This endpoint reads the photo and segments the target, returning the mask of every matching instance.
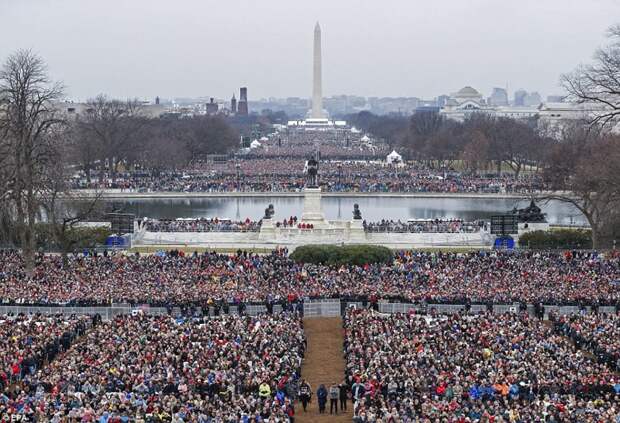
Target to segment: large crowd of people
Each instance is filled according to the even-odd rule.
[[[235,254],[170,252],[152,255],[71,255],[66,258],[51,255],[39,256],[33,272],[26,272],[21,255],[10,251],[0,252],[0,302],[7,304],[109,304],[113,302],[146,303],[163,306],[189,304],[201,305],[229,303],[273,302],[319,298],[371,298],[419,303],[507,303],[599,305],[620,305],[620,258],[613,256],[605,256],[590,252],[497,252],[455,253],[404,251],[396,253],[392,263],[360,266],[334,266],[296,263],[281,249],[268,254],[262,255],[239,252]]]
[[[68,349],[74,339],[82,335],[89,326],[89,319],[85,317],[78,317],[64,318],[60,315],[48,316],[38,314],[34,315],[0,315],[0,390],[5,388],[42,368],[44,364],[50,362],[60,353]]]
[[[527,422],[546,421],[613,422],[620,417],[620,377],[608,367],[574,347],[570,339],[554,332],[552,328],[529,316],[516,314],[467,316],[462,314],[425,316],[413,314],[381,315],[372,311],[351,309],[345,315],[345,348],[347,380],[351,386],[354,400],[354,421],[359,423],[436,421],[449,422]]]
[[[240,251],[234,254],[169,252],[150,255],[98,254],[38,255],[34,269],[28,272],[18,251],[0,251],[0,299],[4,304],[105,305],[116,302],[167,306],[172,313],[163,316],[125,315],[102,321],[96,317],[24,316],[0,316],[0,388],[0,415],[20,415],[35,421],[172,422],[293,422],[298,395],[312,392],[299,374],[306,347],[300,303],[313,298],[335,297],[368,301],[371,309],[351,308],[344,311],[345,373],[341,384],[330,380],[316,393],[323,412],[338,410],[351,394],[355,423],[439,421],[451,423],[556,421],[613,422],[620,417],[619,331],[620,285],[620,259],[615,255],[604,256],[593,252],[498,252],[452,253],[401,251],[394,254],[393,262],[381,265],[351,266],[310,265],[294,262],[283,249],[262,256]],[[551,315],[553,325],[526,314],[439,314],[427,306],[428,315],[415,313],[384,315],[373,310],[380,299],[414,302],[577,304],[597,310],[603,305],[616,305],[616,314],[579,314],[564,316]],[[253,302],[266,303],[266,315],[245,316],[244,305]],[[284,312],[275,312],[274,303],[282,303]],[[231,315],[232,304],[241,314]]]
[[[222,163],[199,164],[181,171],[153,172],[149,171],[122,172],[114,177],[105,173],[93,174],[89,183],[84,177],[73,179],[73,188],[123,189],[128,191],[171,192],[298,192],[305,187],[304,160],[291,158],[269,159],[250,159],[232,160]],[[477,175],[446,169],[430,169],[420,165],[409,165],[395,166],[373,161],[321,161],[319,171],[319,180],[324,192],[368,192],[372,193],[391,192],[418,193],[430,192],[453,193],[530,193],[544,190],[544,185],[540,177],[535,175],[520,176],[518,180],[511,176]]]
[[[194,219],[144,219],[141,223],[146,230],[150,232],[255,232],[260,230],[261,221],[253,221],[248,218],[242,221],[234,221],[229,219],[211,218],[198,218]]]
[[[28,372],[19,382],[6,389],[0,399],[1,416],[21,415],[30,421],[133,422],[221,422],[259,421],[289,422],[294,414],[294,405],[300,378],[300,369],[306,346],[301,318],[296,313],[282,313],[277,315],[245,316],[194,317],[150,316],[121,316],[106,322],[96,322],[60,355],[45,366]]]
[[[467,222],[460,219],[440,219],[418,220],[410,220],[405,222],[383,219],[381,221],[373,222],[363,221],[364,230],[368,232],[386,232],[409,233],[471,233],[480,231],[484,226],[484,222]]]
[[[602,361],[606,362],[610,367],[620,371],[620,314],[592,313],[590,314],[582,313],[562,316],[551,315],[552,319],[560,332],[572,338],[576,345],[590,351],[594,354]]]

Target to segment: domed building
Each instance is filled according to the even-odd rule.
[[[459,121],[463,121],[469,114],[479,112],[485,113],[490,110],[483,98],[482,94],[472,87],[470,86],[465,86],[455,93],[451,94],[450,98],[446,102],[445,106],[439,112],[448,118]]]
[[[465,86],[457,92],[452,94],[450,98],[456,100],[459,104],[463,103],[467,101],[474,101],[480,104],[484,103],[482,94],[475,89],[470,86]]]

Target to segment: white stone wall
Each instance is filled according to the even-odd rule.
[[[350,228],[303,230],[295,228],[276,228],[267,238],[258,232],[180,232],[176,233],[154,232],[144,232],[138,239],[134,239],[134,245],[185,245],[211,247],[219,246],[224,247],[238,246],[239,248],[253,246],[268,248],[270,246],[293,246],[309,244],[369,244],[382,245],[393,248],[446,247],[455,246],[488,247],[492,241],[486,232],[468,233],[368,233]]]

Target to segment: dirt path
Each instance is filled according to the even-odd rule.
[[[320,384],[324,384],[328,390],[333,382],[340,383],[344,377],[343,340],[342,319],[338,318],[310,318],[304,320],[304,329],[307,337],[308,347],[302,369],[302,378],[307,379],[312,388],[313,394],[312,402],[308,405],[308,411],[304,413],[301,403],[297,404],[295,408],[296,412],[295,421],[300,423],[321,422],[345,422],[350,423],[352,419],[352,405],[349,400],[347,406],[348,412],[341,412],[337,415],[329,415],[329,399],[326,407],[328,411],[324,414],[318,414],[318,403],[316,399],[316,392]]]

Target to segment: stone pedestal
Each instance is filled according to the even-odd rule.
[[[327,228],[329,225],[322,211],[321,202],[321,188],[304,188],[304,203],[303,212],[301,218],[302,223],[312,224],[316,228]]]
[[[263,219],[262,222],[259,234],[259,240],[275,240],[276,236],[276,231],[275,222],[271,219]]]
[[[350,224],[349,231],[349,239],[352,241],[365,241],[366,237],[363,225],[363,219],[353,219]]]
[[[527,223],[518,223],[518,229],[519,235],[521,235],[528,232],[535,231],[548,231],[550,227],[549,223],[545,222],[529,222]]]

